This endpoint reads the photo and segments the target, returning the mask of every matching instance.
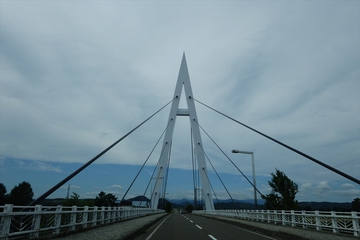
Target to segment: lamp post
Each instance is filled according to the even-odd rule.
[[[257,209],[257,202],[256,185],[255,169],[254,158],[254,152],[247,151],[233,150],[232,149],[232,153],[238,153],[247,154],[251,154],[252,156],[252,165],[253,179],[254,195],[255,209]]]

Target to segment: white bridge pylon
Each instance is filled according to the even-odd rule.
[[[177,116],[189,116],[190,124],[192,131],[192,135],[194,143],[194,148],[195,154],[202,188],[201,189],[205,207],[206,210],[214,210],[214,207],[210,183],[208,178],[208,174],[206,164],[200,132],[194,101],[189,75],[186,62],[185,54],[184,52],[182,59],[172,104],[168,121],[168,127],[166,131],[162,148],[162,153],[159,160],[155,180],[155,184],[151,194],[151,209],[158,209],[159,198],[165,198],[165,196],[161,196],[162,189],[165,188],[164,183],[164,179],[169,166],[170,156],[170,150],[172,143],[173,132]],[[180,100],[183,87],[184,87],[187,105],[188,109],[179,109]]]

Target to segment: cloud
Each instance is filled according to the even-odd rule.
[[[356,187],[354,185],[349,183],[344,183],[346,184],[341,184],[341,188],[348,189],[353,189]]]
[[[308,191],[313,189],[313,187],[311,183],[306,183],[302,184],[299,188],[299,191]]]
[[[18,168],[24,169],[32,171],[43,171],[47,172],[48,171],[53,172],[62,173],[62,171],[60,167],[53,166],[53,164],[45,162],[39,161],[28,161],[18,160],[14,160],[14,161],[17,165]]]
[[[360,195],[360,191],[359,189],[349,188],[350,189],[340,190],[334,190],[334,192],[333,193],[343,197],[350,200],[347,201],[349,201],[359,197]]]
[[[120,185],[115,184],[111,186],[109,187],[111,188],[120,189],[124,188]]]
[[[49,163],[42,162],[38,161],[32,161],[28,167],[29,170],[42,171],[53,171],[59,173],[63,172],[62,171],[59,167],[56,167]]]
[[[1,3],[0,40],[1,76],[0,159],[12,159],[21,164],[24,159],[35,161],[28,169],[61,173],[66,172],[63,168],[57,167],[57,163],[85,163],[131,130],[172,98],[179,68],[182,52],[186,53],[192,88],[195,98],[226,114],[294,147],[356,178],[360,179],[359,148],[360,138],[359,81],[360,71],[359,2],[294,2],[288,3],[226,2],[94,2],[87,4],[80,2],[62,3],[5,1]],[[264,177],[278,167],[297,183],[304,194],[312,189],[322,193],[329,192],[329,186],[339,186],[338,175],[271,142],[196,103],[199,122],[227,154],[234,148],[255,152],[256,175]],[[167,107],[98,160],[97,164],[142,165],[166,125],[170,108]],[[191,169],[190,130],[188,119],[179,117],[176,122],[171,160],[171,168]],[[205,149],[220,173],[234,173],[233,167],[209,139],[202,134]],[[231,157],[246,172],[251,172],[250,159],[237,155]],[[148,163],[155,167],[161,151],[161,142]],[[340,184],[349,184],[348,180],[342,179]],[[11,171],[3,166],[0,171]]]

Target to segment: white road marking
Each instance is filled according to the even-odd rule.
[[[218,240],[216,238],[211,235],[207,235],[213,240]]]
[[[158,229],[167,219],[170,215],[166,217],[157,227],[146,239],[147,240],[151,239],[152,236]]]
[[[194,221],[190,220],[191,223],[194,223],[192,222]]]
[[[199,225],[195,225],[200,229],[202,229]]]

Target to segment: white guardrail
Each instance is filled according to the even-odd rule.
[[[74,206],[70,207],[66,206],[44,206],[40,205],[24,207],[25,206],[14,206],[11,204],[8,204],[0,206],[0,239],[31,238],[29,239],[37,238],[41,235],[58,235],[61,233],[112,223],[133,218],[141,217],[154,214],[163,213],[165,210],[157,210],[144,208],[122,207],[80,207]]]
[[[354,212],[340,212],[306,211],[264,210],[228,210],[200,211],[193,211],[193,214],[218,216],[230,218],[234,218],[246,220],[257,221],[265,223],[269,223],[287,225],[294,227],[310,228],[311,229],[332,231],[334,233],[351,233],[355,236],[360,236],[360,229],[359,225],[360,213]]]

